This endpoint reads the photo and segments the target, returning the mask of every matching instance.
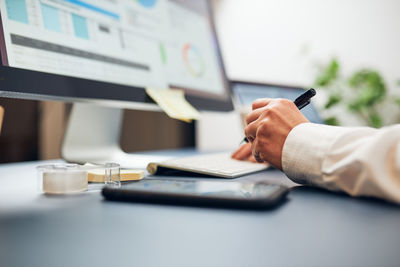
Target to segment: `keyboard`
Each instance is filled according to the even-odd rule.
[[[267,169],[269,165],[262,163],[254,163],[246,161],[241,161],[230,158],[231,153],[214,153],[210,154],[204,154],[193,156],[177,158],[168,160],[161,162],[156,162],[150,163],[147,167],[148,172],[151,174],[161,174],[166,171],[171,170],[175,170],[195,173],[224,178],[234,178]]]

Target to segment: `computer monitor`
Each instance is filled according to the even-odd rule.
[[[114,161],[123,162],[124,165],[143,165],[152,158],[132,158],[122,152],[119,146],[122,108],[158,110],[144,91],[146,87],[161,88],[175,88],[184,90],[188,101],[201,110],[212,110],[227,111],[233,109],[228,85],[215,32],[210,6],[208,0],[4,0],[0,3],[0,51],[1,56],[0,77],[0,96],[44,100],[57,100],[74,102],[62,149],[63,157],[69,161],[82,162],[91,161],[95,162]]]

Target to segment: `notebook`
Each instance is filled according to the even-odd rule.
[[[193,156],[177,158],[168,160],[161,162],[153,162],[148,164],[147,169],[150,174],[154,175],[181,172],[185,172],[223,178],[234,178],[260,171],[267,169],[269,165],[262,163],[254,163],[246,161],[240,161],[231,158],[231,153],[214,153],[210,154],[204,154]]]

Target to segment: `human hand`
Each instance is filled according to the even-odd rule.
[[[274,166],[282,170],[282,152],[285,141],[289,133],[295,126],[308,121],[303,115],[292,101],[285,99],[272,99],[267,98],[256,100],[252,106],[253,111],[247,115],[246,120],[247,125],[245,129],[245,134],[251,144],[252,153],[255,159],[259,162],[268,162]]]
[[[246,143],[242,145],[230,156],[234,159],[240,160],[253,162],[257,162],[252,153],[251,143]]]

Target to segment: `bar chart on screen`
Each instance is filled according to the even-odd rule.
[[[12,29],[5,38],[8,46],[13,48],[8,55],[10,66],[33,69],[46,72],[130,85],[145,85],[152,84],[157,87],[166,87],[166,81],[157,77],[163,77],[162,62],[160,55],[160,45],[161,39],[157,38],[160,25],[165,25],[165,20],[153,19],[158,11],[158,1],[118,0],[113,1],[105,0],[5,0],[1,5],[7,11],[6,29]],[[131,21],[127,20],[131,17]]]
[[[57,8],[41,3],[41,11],[43,19],[43,24],[46,29],[52,31],[58,32],[62,32],[62,28],[60,16],[59,12],[60,12]]]
[[[159,88],[177,87],[182,88],[192,87],[208,93],[221,93],[224,89],[224,82],[220,79],[218,62],[215,56],[215,42],[210,35],[210,21],[198,12],[197,1],[183,6],[176,1],[163,0],[0,0],[1,11],[8,14],[1,19],[5,28],[5,37],[9,66],[51,73],[126,85]]]
[[[8,18],[11,20],[17,21],[19,22],[28,24],[29,22],[27,8],[25,1],[26,0],[6,0],[6,5]]]
[[[74,14],[72,14],[72,18],[74,30],[76,36],[85,39],[89,39],[89,32],[88,28],[87,19],[84,17]]]

